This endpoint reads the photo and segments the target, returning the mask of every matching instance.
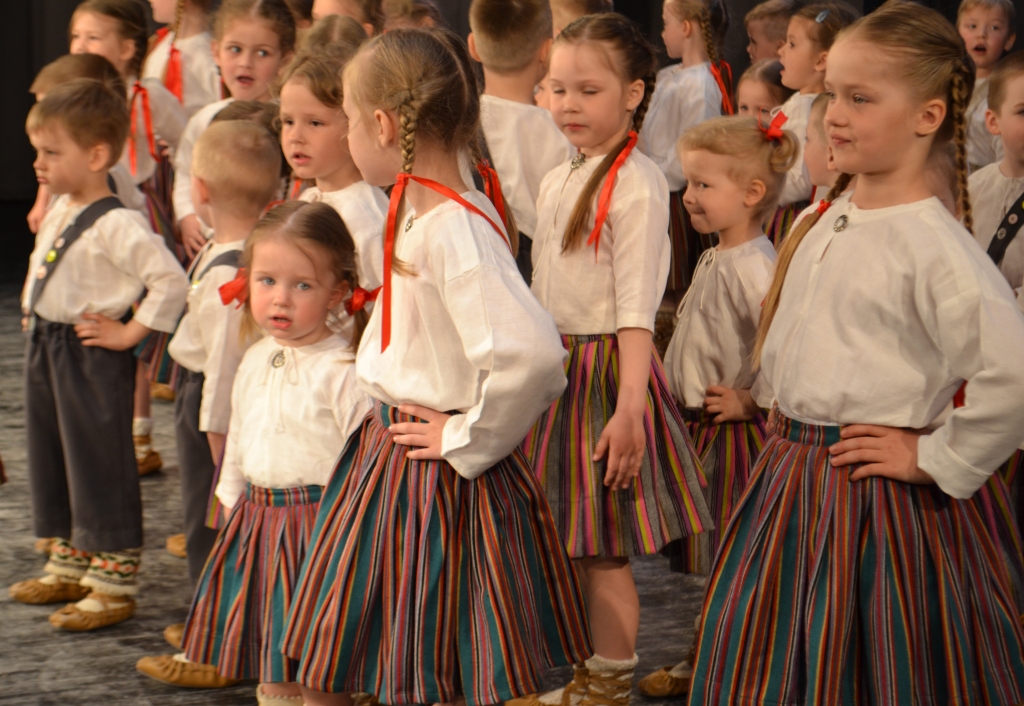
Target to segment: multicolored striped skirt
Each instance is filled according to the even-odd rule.
[[[393,423],[420,421],[378,402],[346,447],[325,492],[283,642],[283,653],[299,661],[298,681],[309,688],[327,692],[370,692],[387,704],[429,704],[465,698],[467,705],[492,704],[540,691],[547,667],[580,662],[592,654],[582,595],[574,571],[555,530],[545,498],[524,456],[518,450],[474,480],[466,480],[445,461],[414,461],[407,458],[408,447],[395,444],[387,428]]]
[[[708,575],[717,552],[721,536],[743,494],[754,466],[764,447],[767,434],[765,417],[760,411],[753,419],[743,422],[712,423],[710,416],[704,412],[684,409],[682,413],[707,479],[705,494],[708,506],[713,515],[715,527],[694,537],[673,541],[661,551],[670,561],[670,569],[682,573]]]
[[[809,201],[800,201],[791,204],[778,206],[767,227],[766,235],[777,250],[781,243],[790,231],[800,213],[809,206]]]
[[[876,477],[850,482],[851,470],[831,468],[828,446],[839,441],[839,427],[802,424],[779,415],[744,496],[724,534],[709,581],[690,697],[690,705],[805,704],[836,706],[904,706],[908,704],[1011,705],[1024,701],[1024,635],[1006,552],[988,530],[983,508],[988,502],[1005,501],[1006,488],[998,478],[967,500],[955,500],[933,485],[913,485]]]
[[[281,654],[280,643],[287,613],[297,589],[297,580],[309,543],[322,491],[320,486],[268,489],[249,484],[245,495],[236,503],[224,528],[219,534],[196,590],[186,624],[182,646],[190,661],[216,665],[218,673],[227,677],[277,683],[295,681],[296,664]]]
[[[717,234],[702,234],[695,230],[683,202],[684,189],[669,194],[670,217],[669,232],[671,248],[671,263],[666,288],[668,292],[684,293],[690,285],[701,254],[709,248],[717,244]]]
[[[644,421],[647,445],[640,473],[628,489],[612,492],[604,484],[607,462],[591,460],[598,440],[616,408],[619,379],[619,353],[615,334],[561,337],[569,354],[566,370],[568,384],[564,393],[538,421],[522,443],[548,499],[558,532],[571,557],[623,557],[658,553],[668,542],[709,530],[713,520],[704,498],[705,481],[698,458],[666,381],[660,357],[653,351]]]

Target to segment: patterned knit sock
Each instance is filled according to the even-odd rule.
[[[85,576],[92,557],[91,553],[74,548],[68,540],[60,538],[55,538],[51,547],[48,561],[43,571],[49,576],[43,582],[48,583],[55,583],[59,580],[70,582],[78,582]]]
[[[97,592],[110,596],[133,596],[138,592],[137,575],[139,569],[141,553],[141,549],[131,549],[120,552],[95,552],[86,574],[81,580],[81,584]]]
[[[143,460],[152,450],[151,437],[153,426],[153,422],[152,418],[146,418],[138,417],[133,419],[132,430],[136,456],[137,460]]]
[[[585,702],[604,706],[628,704],[635,670],[638,663],[638,658],[635,654],[630,660],[613,660],[596,655],[585,661],[589,672],[589,685]]]

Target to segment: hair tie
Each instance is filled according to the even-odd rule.
[[[831,206],[832,202],[825,199],[822,199],[819,203],[815,211],[820,215],[824,214],[828,209]]]
[[[236,309],[241,307],[247,300],[248,296],[248,274],[246,268],[239,268],[235,279],[223,285],[218,289],[222,303],[227,305],[234,301],[238,302]]]
[[[828,17],[830,13],[830,9],[823,9],[815,18],[815,22],[819,24],[823,22]]]
[[[344,307],[347,314],[351,316],[357,312],[363,310],[368,302],[372,302],[376,300],[381,287],[376,288],[370,291],[357,286],[353,291],[351,297],[345,301]]]
[[[782,125],[786,123],[788,117],[780,111],[775,115],[767,128],[761,124],[760,117],[758,120],[758,128],[763,134],[767,141],[778,142],[783,136]]]

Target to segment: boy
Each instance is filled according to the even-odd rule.
[[[474,0],[469,9],[470,33],[468,43],[471,56],[483,65],[485,88],[481,100],[481,123],[490,160],[499,177],[504,195],[513,213],[521,236],[517,264],[528,285],[532,279],[531,245],[537,222],[536,202],[541,181],[548,172],[570,159],[572,155],[571,145],[554,123],[550,112],[533,104],[534,87],[545,76],[547,59],[552,43],[552,12],[546,0]]]
[[[767,0],[753,7],[744,17],[744,23],[748,39],[747,51],[752,64],[764,59],[776,60],[780,49],[786,40],[789,21],[803,3],[796,0]]]
[[[9,589],[14,600],[37,605],[78,600],[50,616],[52,626],[71,631],[86,631],[121,622],[134,615],[142,531],[141,497],[131,433],[135,362],[131,349],[153,330],[172,332],[183,307],[188,284],[181,267],[140,214],[122,207],[107,185],[109,170],[118,161],[130,127],[125,97],[97,80],[77,79],[53,88],[29,113],[26,129],[38,155],[34,165],[38,181],[57,197],[41,224],[22,297],[25,330],[29,332],[25,393],[27,452],[35,533],[55,538],[44,578],[20,582]],[[146,291],[133,316],[130,306]]]
[[[182,368],[175,403],[175,424],[185,524],[186,550],[191,586],[196,585],[218,533],[206,526],[207,511],[217,464],[223,451],[231,410],[231,394],[235,373],[252,338],[240,336],[243,309],[222,303],[219,288],[237,278],[245,241],[268,205],[276,198],[280,188],[281,156],[279,145],[270,132],[262,126],[246,120],[214,121],[195,143],[191,174],[193,203],[202,222],[214,232],[210,241],[203,247],[189,271],[191,285],[185,313],[170,344],[169,353]],[[136,667],[144,673],[166,683],[197,688],[218,688],[235,683],[218,675],[214,666],[191,663],[169,655],[143,658]],[[171,625],[164,633],[168,641],[179,647],[183,625]]]
[[[553,24],[553,36],[557,37],[566,26],[580,17],[591,14],[596,14],[614,12],[614,5],[613,0],[550,0],[550,6]]]
[[[968,160],[972,170],[997,162],[1002,158],[1002,146],[998,137],[994,137],[986,128],[987,86],[993,68],[1005,53],[1013,47],[1015,40],[1015,9],[1012,0],[963,0],[958,9],[957,28],[976,67],[976,81],[967,113],[968,132],[967,137]]]

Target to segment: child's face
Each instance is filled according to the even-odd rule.
[[[685,40],[684,27],[684,22],[675,16],[668,6],[668,1],[663,6],[662,16],[664,27],[663,31],[661,35],[665,45],[667,55],[671,58],[676,59],[681,58],[683,46]]]
[[[752,20],[745,25],[748,37],[748,44],[746,49],[752,63],[765,59],[778,59],[781,45],[778,41],[772,41],[767,35],[765,22],[761,20]]]
[[[134,40],[122,38],[119,32],[118,22],[109,16],[88,12],[79,12],[74,16],[70,35],[71,40],[69,50],[71,54],[95,54],[107,58],[123,77],[127,73],[130,63],[136,52],[136,46]]]
[[[804,145],[803,159],[808,171],[811,183],[818,188],[830,188],[838,174],[829,168],[829,147],[820,128],[816,125],[821,123],[823,115],[812,112],[806,135],[806,141]]]
[[[174,22],[177,6],[177,0],[148,0],[151,6],[153,17],[155,22],[163,24],[169,24]]]
[[[748,79],[741,81],[737,89],[738,115],[755,117],[765,126],[771,121],[771,111],[777,107],[766,85],[761,81]]]
[[[369,36],[373,36],[373,27],[367,20],[360,5],[354,0],[314,0],[311,13],[314,22],[328,16],[337,15],[350,17],[361,23]]]
[[[779,59],[783,66],[781,77],[782,82],[786,87],[799,91],[814,85],[824,70],[824,58],[826,53],[819,50],[816,42],[812,39],[810,34],[813,21],[802,17],[793,17],[790,21],[786,41],[778,52]]]
[[[72,194],[80,190],[90,176],[105,165],[107,150],[103,159],[97,162],[96,148],[86,149],[78,145],[70,136],[63,126],[56,122],[52,122],[41,129],[29,134],[30,141],[37,153],[33,166],[38,183],[45,186],[51,194]]]
[[[232,96],[239,100],[265,101],[270,99],[270,85],[277,76],[287,57],[282,55],[279,37],[266,19],[245,17],[236,19],[227,25],[220,40],[214,40],[214,55],[222,77]]]
[[[402,163],[400,150],[398,146],[397,123],[394,116],[378,109],[366,115],[351,98],[352,92],[350,82],[346,80],[343,89],[343,108],[348,124],[348,149],[353,161],[363,177],[369,184],[382,187],[395,183],[395,176],[401,171]]]
[[[748,208],[755,204],[748,203],[748,189],[738,184],[729,174],[730,169],[735,168],[734,157],[716,154],[703,150],[681,151],[680,158],[687,183],[683,201],[695,229],[701,233],[711,233],[733,227],[749,217]]]
[[[294,173],[298,178],[317,180],[318,186],[330,192],[332,177],[349,167],[352,162],[346,139],[348,124],[342,111],[326,106],[317,99],[302,80],[293,80],[282,86],[280,98],[281,142],[286,158]]]
[[[610,56],[595,42],[558,44],[552,55],[549,74],[551,93],[550,109],[555,122],[574,146],[583,150],[588,156],[607,154],[624,135],[630,124],[632,113],[643,97],[644,84],[639,80],[627,85],[609,64]]]
[[[1006,82],[1004,99],[1002,105],[998,106],[998,110],[989,109],[986,113],[986,123],[990,132],[1001,137],[1006,155],[1018,163],[1024,163],[1024,75],[1018,75],[1011,78]]]
[[[311,256],[285,236],[270,236],[260,241],[254,248],[251,265],[249,302],[252,314],[258,326],[284,346],[299,347],[318,342],[331,334],[327,326],[327,314],[341,303],[348,290],[348,284],[336,282],[323,266],[318,270]]]
[[[958,24],[958,29],[967,49],[979,70],[987,73],[992,67],[1014,44],[1014,36],[1004,11],[1001,7],[987,7],[983,5],[978,5],[964,12]]]

